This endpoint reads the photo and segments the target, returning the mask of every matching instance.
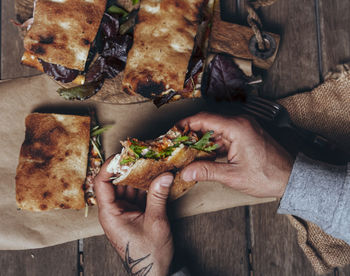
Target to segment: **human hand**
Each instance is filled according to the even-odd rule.
[[[153,181],[148,192],[138,190],[128,186],[114,186],[109,179],[114,175],[107,172],[106,169],[111,159],[110,157],[102,167],[100,172],[96,177],[94,181],[94,185],[99,211],[99,219],[107,237],[121,257],[127,270],[130,275],[156,275],[158,276],[167,275],[174,254],[173,241],[166,212],[166,204],[173,178],[172,174],[166,173],[159,176]]]
[[[219,150],[227,155],[228,163],[223,163],[207,161],[200,161],[192,163],[183,169],[181,176],[186,181],[194,180],[199,181],[217,181],[227,185],[237,190],[256,197],[282,197],[289,179],[293,164],[293,158],[267,133],[260,127],[256,121],[247,117],[225,117],[217,115],[205,113],[201,113],[187,118],[179,122],[179,126],[184,128],[187,125],[191,130],[205,132],[210,130],[214,131],[213,137],[216,143],[220,146]]]

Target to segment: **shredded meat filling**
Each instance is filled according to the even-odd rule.
[[[91,142],[90,144],[90,150],[88,160],[88,166],[87,175],[85,181],[84,190],[85,188],[85,200],[86,202],[89,206],[96,205],[96,198],[94,192],[93,185],[93,181],[95,177],[99,172],[102,165],[102,160],[100,157],[98,152],[92,144]],[[91,139],[96,139],[96,137],[92,137]]]

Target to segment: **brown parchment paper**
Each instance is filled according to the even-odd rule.
[[[91,207],[87,218],[84,217],[84,210],[57,210],[39,213],[17,210],[15,199],[15,174],[21,145],[24,139],[25,130],[24,121],[26,115],[34,111],[70,113],[74,114],[78,110],[86,110],[88,106],[93,106],[96,110],[101,124],[114,124],[112,128],[103,136],[103,143],[107,156],[119,151],[120,147],[119,141],[129,136],[145,139],[153,138],[167,130],[181,118],[199,112],[206,104],[201,100],[183,100],[158,109],[150,102],[128,105],[113,105],[89,101],[81,102],[69,102],[60,98],[56,92],[57,85],[44,75],[34,77],[6,81],[0,83],[0,108],[1,112],[0,121],[0,145],[1,149],[0,166],[0,192],[1,196],[0,205],[0,250],[11,250],[40,248],[79,239],[104,234],[97,217],[97,207]],[[204,182],[198,184],[182,198],[170,205],[178,218],[207,212],[211,212],[236,206],[272,201],[274,199],[258,199],[241,194],[218,183]]]

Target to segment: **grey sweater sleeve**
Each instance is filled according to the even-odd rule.
[[[335,166],[312,160],[303,155],[299,154],[294,164],[289,181],[277,212],[281,214],[291,214],[299,217],[314,223],[321,227],[325,232],[350,244],[350,163],[346,166]]]

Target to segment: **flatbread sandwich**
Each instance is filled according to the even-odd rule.
[[[165,103],[182,98],[194,98],[201,97],[200,84],[205,61],[210,19],[213,7],[213,0],[143,0],[138,4],[133,5],[128,2],[138,3],[138,0],[116,1],[97,0],[93,1],[75,0],[54,1],[50,0],[35,0],[34,17],[26,24],[27,32],[24,40],[25,52],[22,58],[22,63],[36,68],[46,73],[65,87],[58,90],[59,94],[67,99],[76,99],[83,100],[95,94],[103,85],[105,79],[114,78],[121,83],[117,89],[131,95],[141,95],[146,98],[152,98],[156,105],[160,106]]]
[[[188,191],[191,187],[195,185],[196,181],[186,182],[180,178],[180,170],[192,162],[197,159],[212,158],[216,155],[214,151],[218,146],[211,141],[212,132],[207,132],[200,139],[195,132],[186,130],[182,131],[175,126],[165,134],[152,141],[144,142],[134,138],[129,139],[121,142],[123,148],[120,154],[116,154],[107,167],[107,171],[115,175],[111,178],[114,185],[126,185],[147,191],[153,179],[164,172],[171,171],[176,173],[174,183],[171,189],[170,199],[173,200],[181,196]]]
[[[213,1],[201,0],[163,0],[159,1],[149,0],[142,0],[138,16],[137,24],[135,25],[133,46],[128,54],[127,64],[124,72],[123,87],[124,91],[130,94],[141,94],[146,97],[156,99],[155,104],[160,105],[172,100],[182,98],[191,98],[200,97],[200,89],[201,74],[203,70],[205,57],[205,49],[208,32],[208,25]]]
[[[59,1],[47,0],[36,0],[34,3],[34,9],[33,18],[28,26],[28,31],[24,39],[24,44],[25,52],[22,58],[22,63],[36,68],[47,73],[61,82],[66,83],[74,81],[77,85],[84,82],[83,73],[85,69],[91,47],[98,31],[106,5],[107,0],[96,0],[92,1],[76,0],[63,0]]]
[[[97,126],[91,128],[91,118],[87,116],[35,113],[26,116],[25,124],[26,128],[25,138],[20,151],[19,162],[16,173],[16,200],[18,208],[26,210],[37,211],[42,211],[54,209],[81,209],[89,205],[94,205],[96,202],[93,190],[93,177],[98,173],[103,161],[103,157],[100,150],[101,145],[98,136],[104,129]]]

